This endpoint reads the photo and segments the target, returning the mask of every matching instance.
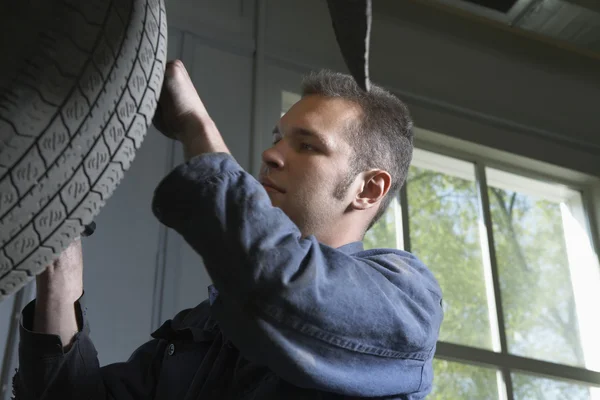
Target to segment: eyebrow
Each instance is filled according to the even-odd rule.
[[[321,135],[315,132],[305,128],[297,127],[292,127],[291,134],[300,136],[313,138],[317,140],[324,146],[328,147],[328,141]],[[273,130],[273,134],[279,134],[281,133],[278,125],[276,125]]]

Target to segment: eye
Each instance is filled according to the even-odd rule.
[[[282,139],[281,134],[273,134],[273,139],[272,144],[274,145],[276,144]]]
[[[301,147],[303,150],[312,151],[316,150],[313,146],[307,143],[301,143]]]

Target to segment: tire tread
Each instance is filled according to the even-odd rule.
[[[0,300],[18,290],[44,269],[90,223],[113,192],[129,167],[145,135],[155,109],[162,84],[166,52],[166,15],[163,1],[90,1],[83,6],[64,0],[62,4],[70,15],[77,15],[86,33],[93,31],[97,34],[92,48],[82,47],[82,42],[60,31],[47,33],[45,40],[56,45],[64,43],[71,53],[79,55],[67,65],[45,52],[28,61],[19,79],[21,92],[7,91],[0,98],[0,188],[8,188],[0,194]],[[104,4],[109,3],[102,21],[98,20],[98,13],[87,12]],[[35,99],[35,106],[21,108],[24,90],[28,91],[29,99]],[[38,120],[28,125],[20,122],[27,111]],[[46,71],[49,79],[37,79],[40,71]],[[64,93],[64,82],[69,82],[69,91]],[[61,89],[63,101],[57,101]]]

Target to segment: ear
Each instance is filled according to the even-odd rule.
[[[386,171],[377,169],[365,172],[361,181],[361,187],[352,202],[351,207],[358,210],[365,210],[378,205],[388,192],[391,185],[391,175]]]

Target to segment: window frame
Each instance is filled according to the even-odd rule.
[[[595,211],[600,209],[600,179],[589,175],[491,148],[415,127],[415,148],[424,150],[474,164],[476,184],[481,209],[486,230],[493,289],[496,318],[500,344],[498,351],[484,349],[442,341],[438,341],[435,358],[448,361],[496,369],[501,374],[503,386],[499,381],[498,391],[501,399],[514,400],[514,394],[511,373],[515,372],[524,374],[596,387],[600,387],[600,372],[578,367],[561,364],[510,354],[508,350],[498,267],[496,258],[493,228],[488,193],[486,167],[497,169],[529,178],[563,185],[581,193],[583,209],[587,225],[586,229],[591,238],[596,255],[600,254],[598,239],[599,222]],[[404,247],[405,251],[411,251],[407,188],[404,184],[400,194]]]

